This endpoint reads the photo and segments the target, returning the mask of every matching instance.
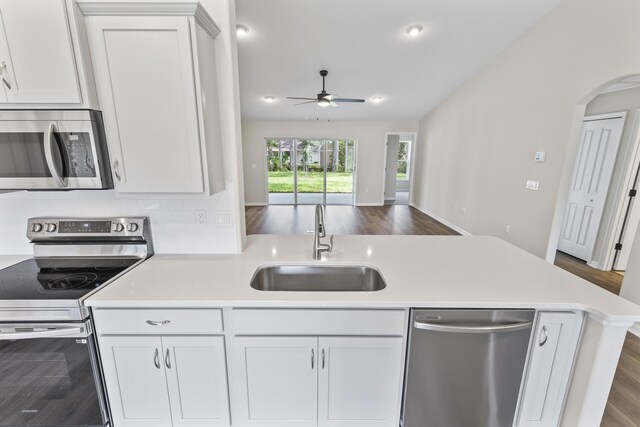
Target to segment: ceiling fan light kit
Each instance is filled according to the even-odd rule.
[[[406,32],[409,36],[414,37],[418,35],[423,29],[423,26],[419,24],[415,24],[408,27],[407,26]]]
[[[327,92],[325,88],[325,79],[328,74],[328,70],[321,70],[320,73],[323,81],[322,86],[322,91],[317,94],[315,98],[299,97],[287,97],[287,99],[300,100],[306,101],[293,105],[296,106],[306,104],[315,103],[319,106],[324,108],[329,106],[334,107],[338,107],[341,102],[363,103],[366,101],[363,99],[347,98],[339,98]]]

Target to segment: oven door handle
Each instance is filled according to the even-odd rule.
[[[81,325],[80,326],[64,327],[39,331],[25,332],[0,333],[0,340],[23,340],[39,338],[62,337],[67,336],[72,337],[76,337],[82,334],[87,334],[84,336],[88,336],[85,326]]]
[[[53,134],[56,130],[55,123],[51,122],[49,126],[48,130],[44,137],[44,143],[45,159],[49,170],[51,174],[53,179],[59,187],[63,188],[67,187],[67,183],[61,176],[53,157]]]

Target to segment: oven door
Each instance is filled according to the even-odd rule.
[[[110,179],[105,179],[101,172],[105,166],[99,164],[99,155],[93,121],[65,121],[26,120],[22,121],[0,121],[0,189],[31,189],[54,190],[89,189],[107,188]]]
[[[109,425],[94,339],[89,321],[82,323],[56,324],[0,324],[0,426],[4,427],[27,426],[38,427],[102,426]]]

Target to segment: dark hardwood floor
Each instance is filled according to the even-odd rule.
[[[407,234],[430,235],[454,235],[458,233],[412,207],[397,205],[374,207],[326,206],[325,219],[328,234]],[[640,427],[640,338],[628,333],[601,425],[601,427]],[[314,221],[314,206],[268,206],[264,207],[246,207],[247,234],[299,234],[312,233]],[[587,266],[585,262],[558,251],[555,262],[557,266],[583,278],[615,294],[619,293],[623,277],[617,273],[600,271]]]
[[[454,235],[458,233],[412,207],[404,205],[393,205],[370,207],[363,207],[328,205],[325,209],[325,223],[327,230],[327,234],[363,234]],[[247,234],[298,234],[313,233],[315,206],[308,205],[300,206],[273,206],[245,207]]]

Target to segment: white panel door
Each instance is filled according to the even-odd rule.
[[[624,117],[604,120],[584,121],[577,161],[573,173],[570,193],[562,228],[558,249],[564,252],[586,261],[590,260],[596,240],[613,170],[624,123]]]
[[[316,337],[239,337],[235,340],[236,378],[236,406],[238,413],[233,422],[241,426],[280,427],[284,426],[299,427],[311,427],[317,425],[317,376],[318,358]]]
[[[192,46],[188,19],[183,17],[129,17],[93,16],[88,18],[95,72],[104,118],[117,192],[201,193],[205,190],[195,88]]]
[[[621,238],[622,247],[616,254],[613,270],[622,271],[626,270],[636,234],[640,225],[640,203],[637,202],[637,196],[628,199],[628,209],[624,220],[623,233],[622,240]]]
[[[163,336],[162,341],[164,352],[163,363],[166,369],[173,422],[173,427],[221,427],[230,425],[228,391],[224,341],[224,337],[169,337]]]
[[[534,334],[525,385],[522,393],[518,427],[556,427],[559,422],[578,340],[580,335],[582,316],[571,312],[560,313],[552,312],[543,312],[539,314]]]
[[[380,426],[389,427],[397,427],[399,423],[399,409],[402,372],[402,337],[374,337],[370,338],[348,337],[330,338],[322,336],[319,340],[320,362],[318,400],[318,425],[322,427]]]
[[[100,337],[101,357],[113,420],[113,425],[119,427],[172,427],[172,423],[162,354],[161,339],[157,337],[126,337]]]
[[[5,90],[7,103],[45,103],[76,104],[81,103],[81,98],[77,70],[66,8],[64,0],[0,0],[0,66],[3,61],[6,65],[3,75],[8,84],[1,83]]]

